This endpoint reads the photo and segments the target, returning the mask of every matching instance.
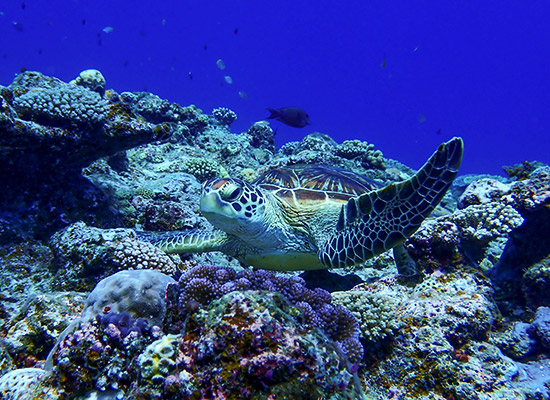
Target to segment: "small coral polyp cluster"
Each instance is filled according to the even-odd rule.
[[[113,312],[108,306],[96,317],[86,322],[60,340],[52,355],[53,374],[41,383],[44,388],[69,395],[88,393],[95,389],[105,390],[116,388],[123,398],[170,399],[227,398],[257,399],[261,398],[354,399],[359,395],[353,382],[349,359],[342,352],[343,344],[358,338],[345,338],[342,343],[334,340],[356,332],[357,325],[351,314],[346,320],[344,308],[330,305],[330,295],[324,291],[307,289],[299,279],[275,278],[267,272],[239,274],[228,268],[200,266],[191,269],[176,283],[168,285],[168,300],[162,329],[143,318],[134,318],[127,312]],[[300,309],[308,309],[310,313],[303,313]],[[325,326],[322,331],[316,325]]]
[[[343,351],[353,363],[357,363],[363,356],[363,347],[359,340],[359,325],[351,313],[343,306],[332,304],[330,293],[320,288],[310,289],[305,286],[305,282],[302,278],[278,276],[264,270],[253,271],[245,270],[237,273],[229,267],[199,266],[186,271],[181,277],[178,283],[169,284],[167,290],[167,317],[164,324],[173,332],[179,331],[186,321],[190,309],[208,306],[210,302],[228,293],[235,291],[257,290],[282,294],[295,308],[295,314],[302,322],[304,329],[311,327],[319,328],[330,338],[338,343]]]

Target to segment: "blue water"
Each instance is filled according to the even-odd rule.
[[[97,68],[106,76],[107,86],[119,92],[146,90],[183,105],[195,104],[209,114],[214,107],[227,106],[239,115],[231,129],[238,134],[268,115],[266,107],[300,106],[309,112],[313,124],[305,128],[291,128],[275,121],[277,146],[315,131],[327,133],[336,140],[359,139],[373,143],[388,156],[418,168],[439,143],[459,134],[467,143],[462,173],[502,173],[501,166],[528,160],[550,161],[550,2],[474,1],[449,2],[433,1],[267,1],[69,1],[4,1],[0,5],[0,84],[7,85],[21,68],[39,71],[69,81],[84,69]],[[215,63],[221,58],[227,67],[222,72]],[[245,91],[248,98],[243,100],[237,92]],[[231,76],[233,84],[226,83],[223,76]],[[103,32],[105,27],[112,27],[112,33]]]

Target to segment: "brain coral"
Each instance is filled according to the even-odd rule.
[[[0,379],[0,398],[4,400],[26,400],[30,398],[30,396],[35,390],[40,382],[47,374],[44,370],[36,368],[25,368],[23,369],[13,370],[4,375]]]
[[[165,307],[165,292],[167,284],[175,281],[172,278],[158,271],[144,269],[142,270],[122,271],[100,281],[87,298],[82,315],[82,320],[89,320],[104,312],[106,306],[112,312],[128,312],[134,318],[145,318],[156,324],[162,323]]]

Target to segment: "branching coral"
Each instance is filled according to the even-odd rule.
[[[168,255],[161,251],[155,246],[150,243],[128,239],[118,242],[115,246],[112,258],[115,263],[118,263],[120,270],[147,269],[152,269],[171,275],[177,272],[181,263],[180,257]]]
[[[361,336],[370,341],[374,341],[381,340],[390,335],[401,326],[400,322],[396,319],[395,312],[400,303],[399,298],[389,291],[351,290],[353,291],[337,292],[332,293],[333,301],[338,304],[340,304],[350,311],[358,321],[361,331]]]
[[[207,158],[188,158],[184,163],[181,170],[195,176],[201,183],[211,178],[215,177],[219,175],[221,171],[220,165],[215,161],[211,159]]]

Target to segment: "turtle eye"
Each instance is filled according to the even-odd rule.
[[[220,194],[222,198],[223,199],[230,202],[237,200],[241,195],[242,193],[242,188],[239,186],[232,184],[228,184],[230,185],[226,185],[221,191]]]

